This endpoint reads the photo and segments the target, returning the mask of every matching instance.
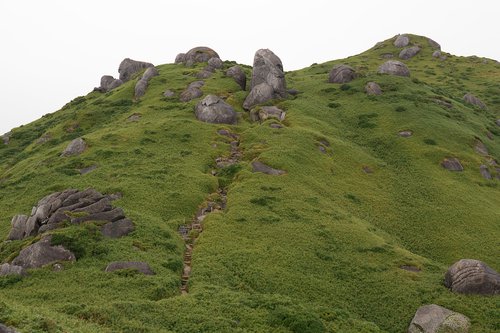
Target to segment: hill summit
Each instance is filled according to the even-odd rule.
[[[286,61],[269,49],[256,50],[253,67],[222,59],[216,51],[204,45],[179,54],[172,64],[158,65],[127,58],[119,65],[118,74],[102,76],[99,86],[85,96],[75,98],[60,110],[4,134],[0,149],[0,332],[461,332],[496,332],[498,328],[500,205],[500,64],[492,59],[456,56],[443,51],[438,43],[426,37],[406,33],[381,42],[362,54],[286,72]]]

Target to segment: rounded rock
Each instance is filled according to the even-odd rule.
[[[356,74],[353,68],[349,66],[344,64],[341,64],[336,66],[330,71],[329,76],[328,82],[331,83],[347,83],[351,81],[356,78]]]
[[[449,288],[454,292],[464,294],[472,294],[495,295],[500,294],[500,274],[481,261],[473,259],[461,259],[450,267],[445,274],[445,286]]]
[[[225,103],[222,99],[217,96],[213,95],[208,95],[196,105],[195,110],[195,114],[197,119],[201,121],[209,123],[224,124],[237,124],[237,115],[233,108],[229,104]]]
[[[390,60],[388,61],[387,61],[379,67],[378,72],[379,73],[392,75],[409,77],[410,76],[410,72],[408,68],[405,64],[398,61]]]

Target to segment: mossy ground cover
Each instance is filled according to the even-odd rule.
[[[302,92],[296,97],[272,102],[287,111],[284,129],[272,129],[269,122],[251,123],[241,106],[246,94],[219,70],[208,80],[201,90],[222,96],[237,109],[241,118],[237,126],[205,124],[195,120],[193,108],[198,100],[187,103],[162,97],[166,88],[181,93],[203,66],[160,65],[143,99],[132,100],[135,79],[107,94],[93,92],[70,102],[63,109],[13,131],[11,145],[0,147],[0,235],[7,236],[13,215],[30,212],[32,206],[45,195],[63,189],[92,187],[104,193],[122,192],[123,197],[116,202],[134,222],[137,229],[127,237],[113,240],[100,237],[95,222],[54,231],[55,241],[72,249],[79,258],[74,264],[64,263],[64,270],[55,273],[50,267],[32,271],[26,278],[0,278],[0,321],[28,332],[404,332],[418,306],[435,303],[467,315],[472,321],[472,332],[498,332],[498,298],[454,295],[442,285],[445,269],[459,258],[478,258],[498,270],[500,181],[482,179],[478,167],[486,161],[472,149],[476,137],[485,143],[492,157],[500,158],[500,133],[493,124],[500,114],[498,95],[499,64],[487,60],[449,56],[445,62],[431,57],[432,51],[423,37],[411,36],[412,41],[424,47],[420,53],[406,62],[412,74],[406,78],[375,74],[382,61],[379,54],[399,52],[389,40],[360,55],[287,73],[287,85]],[[176,229],[192,219],[199,205],[220,186],[228,186],[226,211],[209,214],[194,249],[190,293],[181,297],[179,291],[184,245]],[[210,174],[216,157],[229,154],[229,140],[216,132],[225,127],[239,134],[243,157],[237,168],[215,177]],[[328,71],[338,62],[353,66],[362,76],[345,85],[326,83]],[[133,271],[103,272],[109,261],[147,261],[157,274],[146,277]],[[90,147],[79,157],[62,158],[58,156],[71,139],[83,136]],[[250,162],[256,159],[288,173],[277,177],[251,172]],[[34,238],[0,245],[1,261],[7,261]],[[486,112],[463,104],[462,96],[470,90],[488,104]],[[444,157],[458,157],[466,170],[455,174],[439,166]],[[377,82],[384,92],[381,96],[366,96],[363,86],[369,81]],[[81,176],[77,169],[97,165],[93,172]],[[397,134],[403,130],[413,130],[413,136],[404,139]],[[453,109],[441,106],[435,99],[451,101]],[[402,265],[418,267],[420,273],[400,269]],[[43,144],[35,141],[46,133],[52,138]],[[138,122],[126,121],[134,113],[142,115]],[[485,135],[488,129],[494,136],[492,141]]]

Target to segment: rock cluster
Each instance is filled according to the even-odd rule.
[[[486,105],[478,98],[472,94],[470,93],[468,93],[464,95],[463,100],[467,103],[478,107],[482,109],[486,109]]]
[[[245,73],[241,67],[236,65],[229,68],[226,72],[226,76],[231,77],[235,80],[236,83],[240,86],[242,90],[246,90],[246,83],[247,79]]]
[[[76,259],[74,254],[60,245],[55,246],[51,245],[52,235],[46,235],[39,241],[21,250],[19,254],[12,262],[13,265],[21,266],[26,269],[33,268],[38,268],[57,261],[75,261]]]
[[[467,294],[500,295],[500,274],[481,261],[472,259],[461,259],[450,267],[445,274],[445,286],[451,289],[451,291],[458,293]]]
[[[103,221],[107,223],[102,226],[101,230],[104,235],[110,237],[120,237],[126,235],[134,229],[132,222],[126,218],[122,208],[112,208],[111,201],[115,198],[100,193],[93,189],[89,189],[82,191],[74,189],[69,189],[64,191],[51,194],[40,200],[37,205],[33,208],[30,216],[22,215],[18,215],[14,216],[11,223],[12,228],[8,237],[9,240],[19,240],[40,234],[46,231],[58,228],[66,221],[77,224],[87,221]]]
[[[344,64],[340,64],[333,67],[329,74],[328,82],[331,83],[347,83],[351,81],[356,78],[356,74],[354,69],[353,68],[349,66]]]
[[[286,87],[285,76],[282,63],[279,57],[274,54],[270,49],[260,49],[255,54],[252,74],[251,91],[243,103],[243,107],[248,110],[256,105],[275,98],[285,98],[287,94]]]
[[[195,110],[195,114],[197,119],[201,121],[210,123],[227,124],[237,124],[237,115],[233,108],[229,104],[225,103],[222,99],[217,96],[213,95],[208,95],[196,105]]]
[[[191,100],[202,96],[203,94],[201,87],[204,85],[204,81],[196,81],[189,84],[186,90],[183,91],[180,95],[180,100],[183,102],[187,102]]]
[[[429,304],[431,305],[420,306],[411,322],[407,332],[410,333],[437,333],[441,332],[456,333],[467,333],[470,326],[470,320],[465,316],[459,313],[450,310],[435,304]]]
[[[141,97],[145,94],[148,84],[152,77],[157,76],[159,75],[158,70],[154,67],[150,67],[148,68],[147,68],[140,80],[136,83],[135,90],[135,97],[136,99]]]
[[[87,145],[85,141],[81,138],[77,138],[77,139],[72,140],[61,154],[60,156],[62,157],[66,157],[79,155],[84,152],[84,151],[87,147]]]
[[[410,72],[408,68],[405,64],[398,61],[390,60],[388,61],[387,61],[379,67],[378,72],[378,73],[394,75],[399,76],[406,76],[406,77],[410,76]]]

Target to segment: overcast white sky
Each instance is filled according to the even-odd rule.
[[[417,0],[413,1],[391,0],[387,1],[357,0],[336,1],[330,0],[285,1],[255,0],[249,1],[193,0],[187,1],[119,0],[0,0],[0,114],[0,135],[10,129],[37,119],[43,114],[55,111],[75,97],[86,94],[99,85],[100,77],[105,74],[116,76],[119,62],[126,57],[158,64],[171,63],[177,54],[199,45],[213,47],[224,60],[235,60],[241,63],[252,64],[255,51],[260,48],[270,48],[281,58],[286,70],[303,68],[312,64],[345,57],[359,53],[371,47],[377,42],[401,33],[413,33],[430,37],[439,42],[443,50],[458,55],[476,55],[500,60],[499,24],[500,1],[496,0]]]

